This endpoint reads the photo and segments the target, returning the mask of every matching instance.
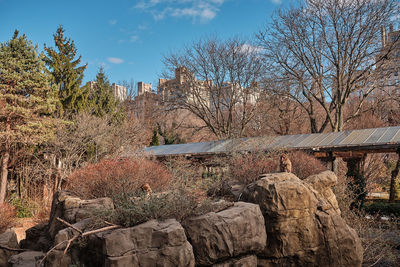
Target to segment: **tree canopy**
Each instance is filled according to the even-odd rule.
[[[53,36],[55,44],[55,48],[47,47],[44,48],[47,55],[44,59],[45,62],[48,67],[52,77],[52,82],[55,83],[58,89],[58,94],[64,110],[70,113],[75,113],[81,110],[85,110],[88,106],[87,97],[88,97],[88,93],[85,87],[81,87],[84,71],[88,65],[79,66],[81,60],[81,56],[77,57],[77,50],[75,46],[74,41],[64,35],[65,31],[63,27],[59,26],[56,32]]]
[[[4,43],[0,44],[0,142],[2,162],[2,167],[0,193],[0,204],[5,199],[8,170],[11,163],[15,161],[18,156],[18,152],[22,150],[24,146],[35,145],[39,144],[49,139],[53,133],[53,128],[55,121],[50,115],[55,111],[58,99],[56,89],[50,86],[49,79],[45,72],[45,67],[40,55],[37,53],[37,46],[33,46],[31,41],[27,40],[26,35],[19,36],[18,30],[14,32],[12,39]]]

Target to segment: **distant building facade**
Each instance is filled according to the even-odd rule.
[[[127,88],[125,86],[119,85],[115,83],[112,84],[112,89],[114,97],[122,102],[127,99]]]
[[[137,83],[138,96],[143,95],[147,93],[153,93],[152,88],[152,84],[150,83],[148,84],[141,81]]]

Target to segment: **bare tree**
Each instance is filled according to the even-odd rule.
[[[341,131],[346,122],[359,115],[365,101],[380,86],[378,80],[385,76],[384,71],[387,57],[393,49],[393,43],[387,43],[383,50],[381,43],[381,28],[389,25],[392,18],[399,14],[398,2],[391,0],[356,0],[352,1],[342,0],[305,0],[297,6],[281,10],[273,18],[273,22],[257,34],[259,45],[263,47],[265,58],[268,64],[267,86],[280,95],[288,96],[295,100],[308,114],[311,132],[322,132],[329,126],[335,131]],[[350,97],[357,95],[359,98],[357,106],[352,113],[345,117],[344,110]],[[318,111],[322,109],[324,114],[320,120],[317,119]]]
[[[243,135],[248,124],[252,119],[255,113],[257,100],[260,90],[258,82],[264,71],[262,59],[257,48],[238,38],[222,41],[215,38],[208,38],[194,43],[187,47],[180,53],[172,53],[163,59],[168,72],[167,77],[175,73],[174,80],[160,80],[159,92],[169,109],[187,109],[204,122],[205,126],[218,138],[239,137]]]

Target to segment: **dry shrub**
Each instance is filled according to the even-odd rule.
[[[258,180],[260,175],[266,173],[270,173],[277,172],[279,164],[279,160],[277,155],[273,154],[267,154],[259,153],[257,154],[234,155],[229,165],[229,178],[233,180],[238,181],[244,184],[248,184],[257,180]]]
[[[348,225],[355,229],[361,240],[364,252],[363,266],[396,266],[396,251],[393,247],[393,239],[400,233],[393,222],[380,220],[380,215],[372,216],[368,216],[363,212],[361,212],[357,209],[351,209],[350,207],[354,200],[354,196],[348,187],[348,181],[344,175],[338,175],[338,184],[334,186],[334,191],[341,211],[341,215]]]
[[[292,171],[295,175],[301,179],[304,179],[311,175],[319,173],[323,171],[327,170],[326,166],[319,160],[314,157],[314,156],[304,152],[300,151],[289,152],[289,159],[291,160],[292,164]]]
[[[280,151],[266,154],[264,153],[240,155],[235,155],[230,162],[229,167],[229,177],[234,180],[247,184],[256,181],[261,174],[279,172],[279,159]],[[292,163],[292,172],[302,180],[311,175],[319,173],[327,169],[321,162],[313,156],[307,153],[299,151],[289,152],[288,156]]]
[[[6,230],[11,227],[15,225],[16,212],[15,208],[11,205],[7,203],[2,203],[4,204],[0,204],[0,233],[2,233]]]
[[[105,159],[95,164],[91,164],[74,172],[68,179],[66,189],[74,193],[78,196],[85,199],[105,197],[113,197],[122,193],[129,195],[140,192],[140,188],[143,184],[148,183],[154,192],[160,191],[166,188],[171,178],[170,172],[160,163],[144,158],[132,158],[130,159]]]

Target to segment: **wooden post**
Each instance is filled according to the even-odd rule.
[[[397,153],[398,157],[395,169],[391,172],[390,192],[389,198],[389,202],[394,202],[397,196],[396,187],[397,179],[398,173],[399,175],[400,163],[400,147],[398,150],[397,148]]]
[[[353,193],[354,201],[350,207],[355,208],[361,209],[363,207],[366,195],[366,185],[364,177],[361,170],[361,162],[365,158],[355,157],[353,158],[345,158],[344,160],[347,164],[348,171],[346,175],[349,180],[348,185],[350,189]]]

